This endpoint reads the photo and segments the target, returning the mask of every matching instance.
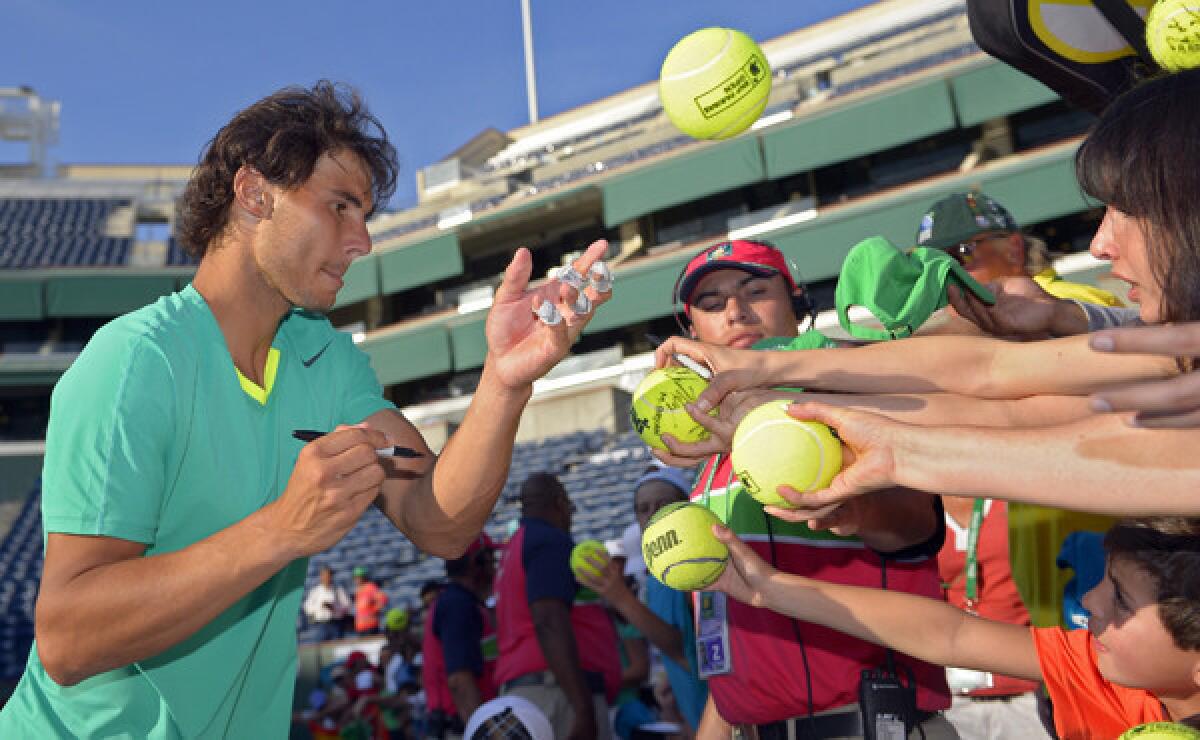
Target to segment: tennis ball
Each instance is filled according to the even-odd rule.
[[[771,73],[765,55],[750,37],[737,30],[715,27],[695,31],[677,42],[664,61],[660,73],[659,94],[663,107],[671,121],[684,133],[697,139],[725,139],[740,133],[754,123],[766,106],[771,88]]]
[[[699,395],[708,385],[707,381],[691,370],[680,367],[666,367],[649,372],[635,390],[630,407],[631,423],[641,438],[650,446],[660,450],[668,450],[661,438],[662,433],[668,433],[683,442],[697,442],[708,438],[708,432],[689,415],[684,406],[696,400]],[[709,414],[715,416],[717,412],[714,408]]]
[[[1158,0],[1150,10],[1146,18],[1146,44],[1155,61],[1165,70],[1176,72],[1200,65],[1200,0]]]
[[[588,561],[588,557],[595,553],[603,553],[607,556],[607,551],[602,542],[590,538],[579,543],[572,549],[569,559],[569,565],[576,574],[584,573],[594,576],[599,576],[599,571]]]
[[[662,507],[648,522],[642,536],[643,555],[648,570],[662,583],[676,590],[700,590],[712,584],[725,569],[728,558],[728,547],[714,536],[710,527],[720,522],[716,515],[701,505],[678,502]]]
[[[1151,722],[1131,728],[1119,736],[1118,740],[1200,740],[1200,731],[1185,725],[1169,722]]]
[[[750,411],[737,426],[732,442],[731,462],[733,470],[749,494],[761,503],[787,508],[793,505],[777,493],[778,486],[787,484],[801,493],[825,488],[842,468],[842,444],[827,426],[819,422],[798,420],[786,414],[787,402],[773,400]]]

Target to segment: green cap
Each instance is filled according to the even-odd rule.
[[[1008,211],[1000,203],[983,193],[963,192],[949,195],[933,204],[922,217],[916,238],[916,246],[944,250],[968,240],[981,233],[997,231],[1014,232],[1019,230],[1018,224]]]
[[[409,616],[407,610],[402,608],[392,608],[385,614],[385,629],[392,631],[400,631],[407,628],[409,620]]]
[[[841,326],[856,338],[877,340],[900,338],[911,335],[937,310],[947,305],[946,287],[953,280],[966,287],[987,304],[993,304],[995,300],[991,292],[976,281],[949,255],[936,249],[916,248],[906,254],[882,237],[871,237],[854,246],[843,263],[835,293],[835,299]],[[851,306],[864,306],[885,326],[885,331],[853,324],[849,320],[848,311]]]
[[[368,576],[368,569],[363,566],[358,566],[353,568],[352,573],[352,577],[364,577],[364,578]]]

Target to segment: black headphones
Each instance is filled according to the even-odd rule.
[[[793,260],[771,242],[747,239],[743,241],[775,249],[784,257],[796,290],[791,296],[792,310],[798,322],[802,324],[805,318],[809,319],[809,326],[815,325],[818,312],[809,294],[806,284],[800,276],[799,270]],[[679,289],[688,267],[695,258],[693,255],[683,266],[674,283],[672,291],[672,314],[682,334],[686,336],[690,334],[690,321],[687,316],[685,306],[679,303]],[[726,240],[706,248],[701,254],[732,245],[732,240]]]

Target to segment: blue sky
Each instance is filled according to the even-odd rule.
[[[111,3],[53,0],[2,0],[3,31],[0,47],[0,86],[31,85],[41,96],[62,101],[60,143],[51,154],[60,163],[192,163],[213,133],[238,109],[281,86],[331,78],[359,88],[398,146],[403,170],[395,205],[413,203],[415,170],[439,160],[487,126],[505,130],[527,123],[519,0],[462,0],[335,3],[295,0],[172,2],[140,0]],[[542,118],[654,79],[665,54],[676,40],[698,28],[713,25],[735,27],[762,41],[865,4],[862,0],[618,0],[531,0],[540,110]]]

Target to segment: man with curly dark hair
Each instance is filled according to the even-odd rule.
[[[597,306],[612,294],[587,286],[588,302],[558,279],[529,290],[532,258],[518,249],[498,289],[487,322],[488,353],[475,399],[458,431],[436,459],[419,433],[384,396],[366,355],[320,314],[333,306],[349,264],[372,249],[366,219],[393,191],[397,168],[394,147],[356,94],[323,81],[311,89],[285,88],[238,113],[211,141],[183,196],[178,235],[201,260],[192,285],[102,327],[55,389],[47,438],[42,504],[47,546],[36,619],[36,641],[21,683],[0,716],[2,737],[283,737],[290,713],[296,672],[295,624],[309,556],[335,544],[373,503],[418,546],[440,557],[457,558],[478,535],[505,481],[519,415],[532,393],[532,382],[560,361]],[[572,266],[586,276],[607,246],[597,241]],[[333,430],[306,444],[291,434],[301,430]],[[396,445],[419,453],[403,460],[390,454]],[[553,306],[563,321],[538,321],[549,312]]]

